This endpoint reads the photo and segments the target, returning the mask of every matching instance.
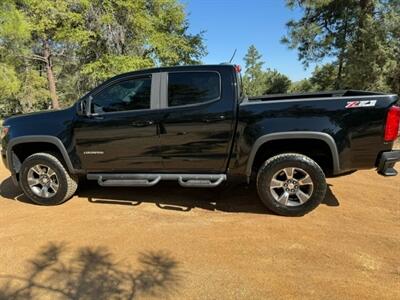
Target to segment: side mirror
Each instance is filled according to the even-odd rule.
[[[78,105],[77,109],[78,115],[83,116],[89,117],[91,114],[91,109],[92,96],[90,96],[85,98],[78,103]]]

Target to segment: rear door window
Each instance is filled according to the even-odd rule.
[[[204,72],[173,72],[168,74],[168,106],[171,107],[198,104],[219,99],[221,94],[221,85],[219,73],[206,71]]]

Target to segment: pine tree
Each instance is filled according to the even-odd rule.
[[[264,62],[261,60],[262,56],[258,51],[254,45],[251,45],[248,50],[246,56],[244,57],[245,65],[245,72],[243,78],[243,83],[245,94],[249,96],[255,96],[262,95],[266,89],[265,84],[265,78],[266,80],[265,74],[262,69]]]
[[[157,65],[172,65],[192,63],[199,63],[200,58],[206,53],[202,33],[192,34],[188,33],[188,24],[183,4],[176,0],[152,0],[148,1],[116,0],[1,0],[0,4],[0,68],[4,77],[0,77],[0,87],[7,91],[0,93],[1,114],[15,113],[20,111],[25,112],[48,107],[51,102],[53,108],[65,106],[76,100],[83,94],[105,79],[120,73]]]
[[[291,85],[291,82],[289,78],[283,74],[279,73],[277,70],[273,70],[269,69],[263,70],[263,66],[265,63],[262,59],[262,55],[258,51],[254,45],[251,45],[248,50],[247,54],[244,58],[246,66],[246,69],[243,78],[243,84],[246,95],[251,96],[258,96],[266,94],[286,93]]]
[[[278,94],[287,93],[291,85],[291,80],[285,75],[281,73],[276,70],[272,70],[268,69],[265,73],[265,85],[266,87],[262,94]]]
[[[320,62],[327,58],[334,58],[334,62],[330,67],[335,67],[334,88],[338,89],[347,88],[400,92],[398,83],[399,55],[399,43],[400,37],[398,24],[400,17],[400,2],[396,0],[317,0],[313,1],[303,0],[287,0],[289,7],[300,7],[303,11],[303,16],[298,20],[292,20],[287,23],[288,29],[288,35],[281,40],[291,48],[298,50],[299,58],[306,67],[312,62]]]

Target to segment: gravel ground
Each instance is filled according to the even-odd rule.
[[[329,179],[330,187],[325,201],[312,213],[300,218],[281,217],[268,213],[260,203],[253,188],[236,187],[225,191],[183,189],[174,184],[161,184],[153,188],[101,188],[93,184],[86,184],[73,199],[60,206],[46,207],[31,204],[11,182],[8,171],[1,167],[0,212],[0,299],[234,299],[276,299],[293,298],[338,299],[400,299],[400,205],[400,177],[384,178],[371,171],[360,171],[346,177]]]

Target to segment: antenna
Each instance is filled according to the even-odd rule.
[[[230,60],[229,59],[229,63],[231,63],[233,59],[234,58],[237,51],[237,47],[234,51],[232,56]]]

